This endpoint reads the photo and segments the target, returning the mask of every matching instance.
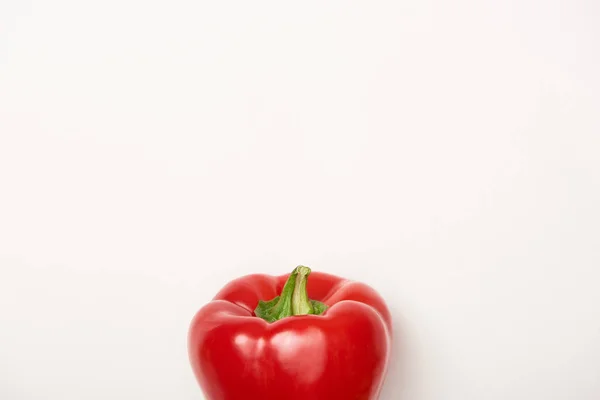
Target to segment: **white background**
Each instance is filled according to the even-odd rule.
[[[0,398],[9,400],[202,399],[187,362],[186,337],[190,317],[230,279],[249,272],[286,273],[298,264],[368,282],[388,300],[397,325],[395,353],[383,400],[598,400],[600,393],[600,2],[593,0],[334,2],[268,2],[2,0],[0,12]]]

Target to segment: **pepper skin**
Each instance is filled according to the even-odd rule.
[[[207,400],[378,400],[387,368],[391,342],[391,317],[387,307],[378,293],[367,285],[323,273],[312,272],[306,267],[298,267],[290,274],[279,276],[255,274],[236,279],[224,287],[213,300],[198,311],[191,324],[188,337],[189,355],[193,370]]]

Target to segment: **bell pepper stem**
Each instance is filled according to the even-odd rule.
[[[292,315],[307,315],[315,313],[313,307],[308,297],[307,289],[306,289],[308,277],[311,272],[310,268],[303,266],[296,267],[296,278],[291,301],[292,309]]]
[[[320,315],[328,308],[322,303],[308,298],[307,287],[308,277],[311,272],[311,268],[304,266],[298,266],[292,272],[284,285],[281,294],[273,299],[268,301],[259,301],[258,305],[255,310],[255,315],[269,322],[273,322],[287,317],[299,315],[309,315],[313,314]]]

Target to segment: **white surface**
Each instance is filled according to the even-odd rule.
[[[380,3],[304,2],[99,1],[1,1],[0,12],[0,398],[12,400],[202,399],[187,362],[186,335],[189,319],[227,280],[250,272],[285,273],[299,263],[368,282],[386,297],[403,332],[395,338],[410,349],[403,357],[407,374],[394,362],[383,398],[389,400],[597,400],[600,396],[600,9],[598,1],[421,1]]]

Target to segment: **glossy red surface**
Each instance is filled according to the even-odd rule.
[[[370,286],[314,271],[309,277],[307,289],[310,298],[321,301],[330,307],[323,315],[292,316],[270,324],[254,315],[253,311],[259,300],[268,300],[278,296],[288,276],[249,275],[231,282],[220,291],[215,298],[198,312],[192,321],[189,333],[189,355],[194,372],[207,400],[372,400],[378,398],[385,375],[390,350],[391,316],[383,300]]]

